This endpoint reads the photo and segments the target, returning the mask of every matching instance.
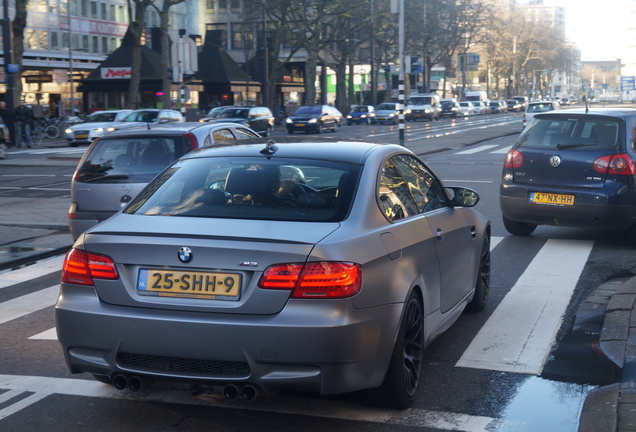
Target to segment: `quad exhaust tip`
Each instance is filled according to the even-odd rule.
[[[227,400],[235,400],[239,398],[248,401],[252,401],[256,399],[259,393],[258,389],[254,386],[249,384],[241,386],[238,386],[234,384],[227,384],[223,390],[223,394]]]
[[[127,388],[133,392],[139,392],[143,387],[143,379],[138,376],[129,376],[122,374],[116,374],[112,379],[112,384],[116,389],[120,390],[124,390]]]

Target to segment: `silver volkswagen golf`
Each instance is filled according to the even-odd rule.
[[[224,393],[227,398],[254,398],[257,394],[291,390],[336,394],[366,389],[375,404],[404,409],[413,402],[421,379],[423,348],[454,322],[465,309],[484,310],[488,298],[490,275],[490,222],[472,207],[480,200],[475,191],[461,187],[446,188],[424,162],[402,146],[373,143],[289,139],[276,143],[260,137],[255,143],[199,149],[182,157],[157,176],[122,212],[81,234],[64,261],[60,296],[55,309],[57,332],[70,372],[89,372],[102,382],[134,391],[155,380],[178,380]]]

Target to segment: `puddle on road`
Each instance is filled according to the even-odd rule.
[[[538,377],[531,377],[522,383],[500,416],[501,422],[493,429],[487,429],[493,432],[545,432],[549,431],[568,432],[577,432],[582,407],[587,395],[595,386],[552,381]]]

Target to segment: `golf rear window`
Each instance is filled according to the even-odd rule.
[[[606,150],[615,150],[620,142],[622,127],[622,121],[618,118],[595,116],[556,116],[545,115],[536,117],[534,121],[520,136],[517,142],[517,147],[542,148],[547,149],[591,151]]]

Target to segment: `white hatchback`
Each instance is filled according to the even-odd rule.
[[[533,102],[529,103],[525,110],[522,119],[524,129],[530,122],[533,118],[535,114],[551,111],[555,110],[560,109],[560,105],[556,102],[550,101],[541,101],[537,102]]]

